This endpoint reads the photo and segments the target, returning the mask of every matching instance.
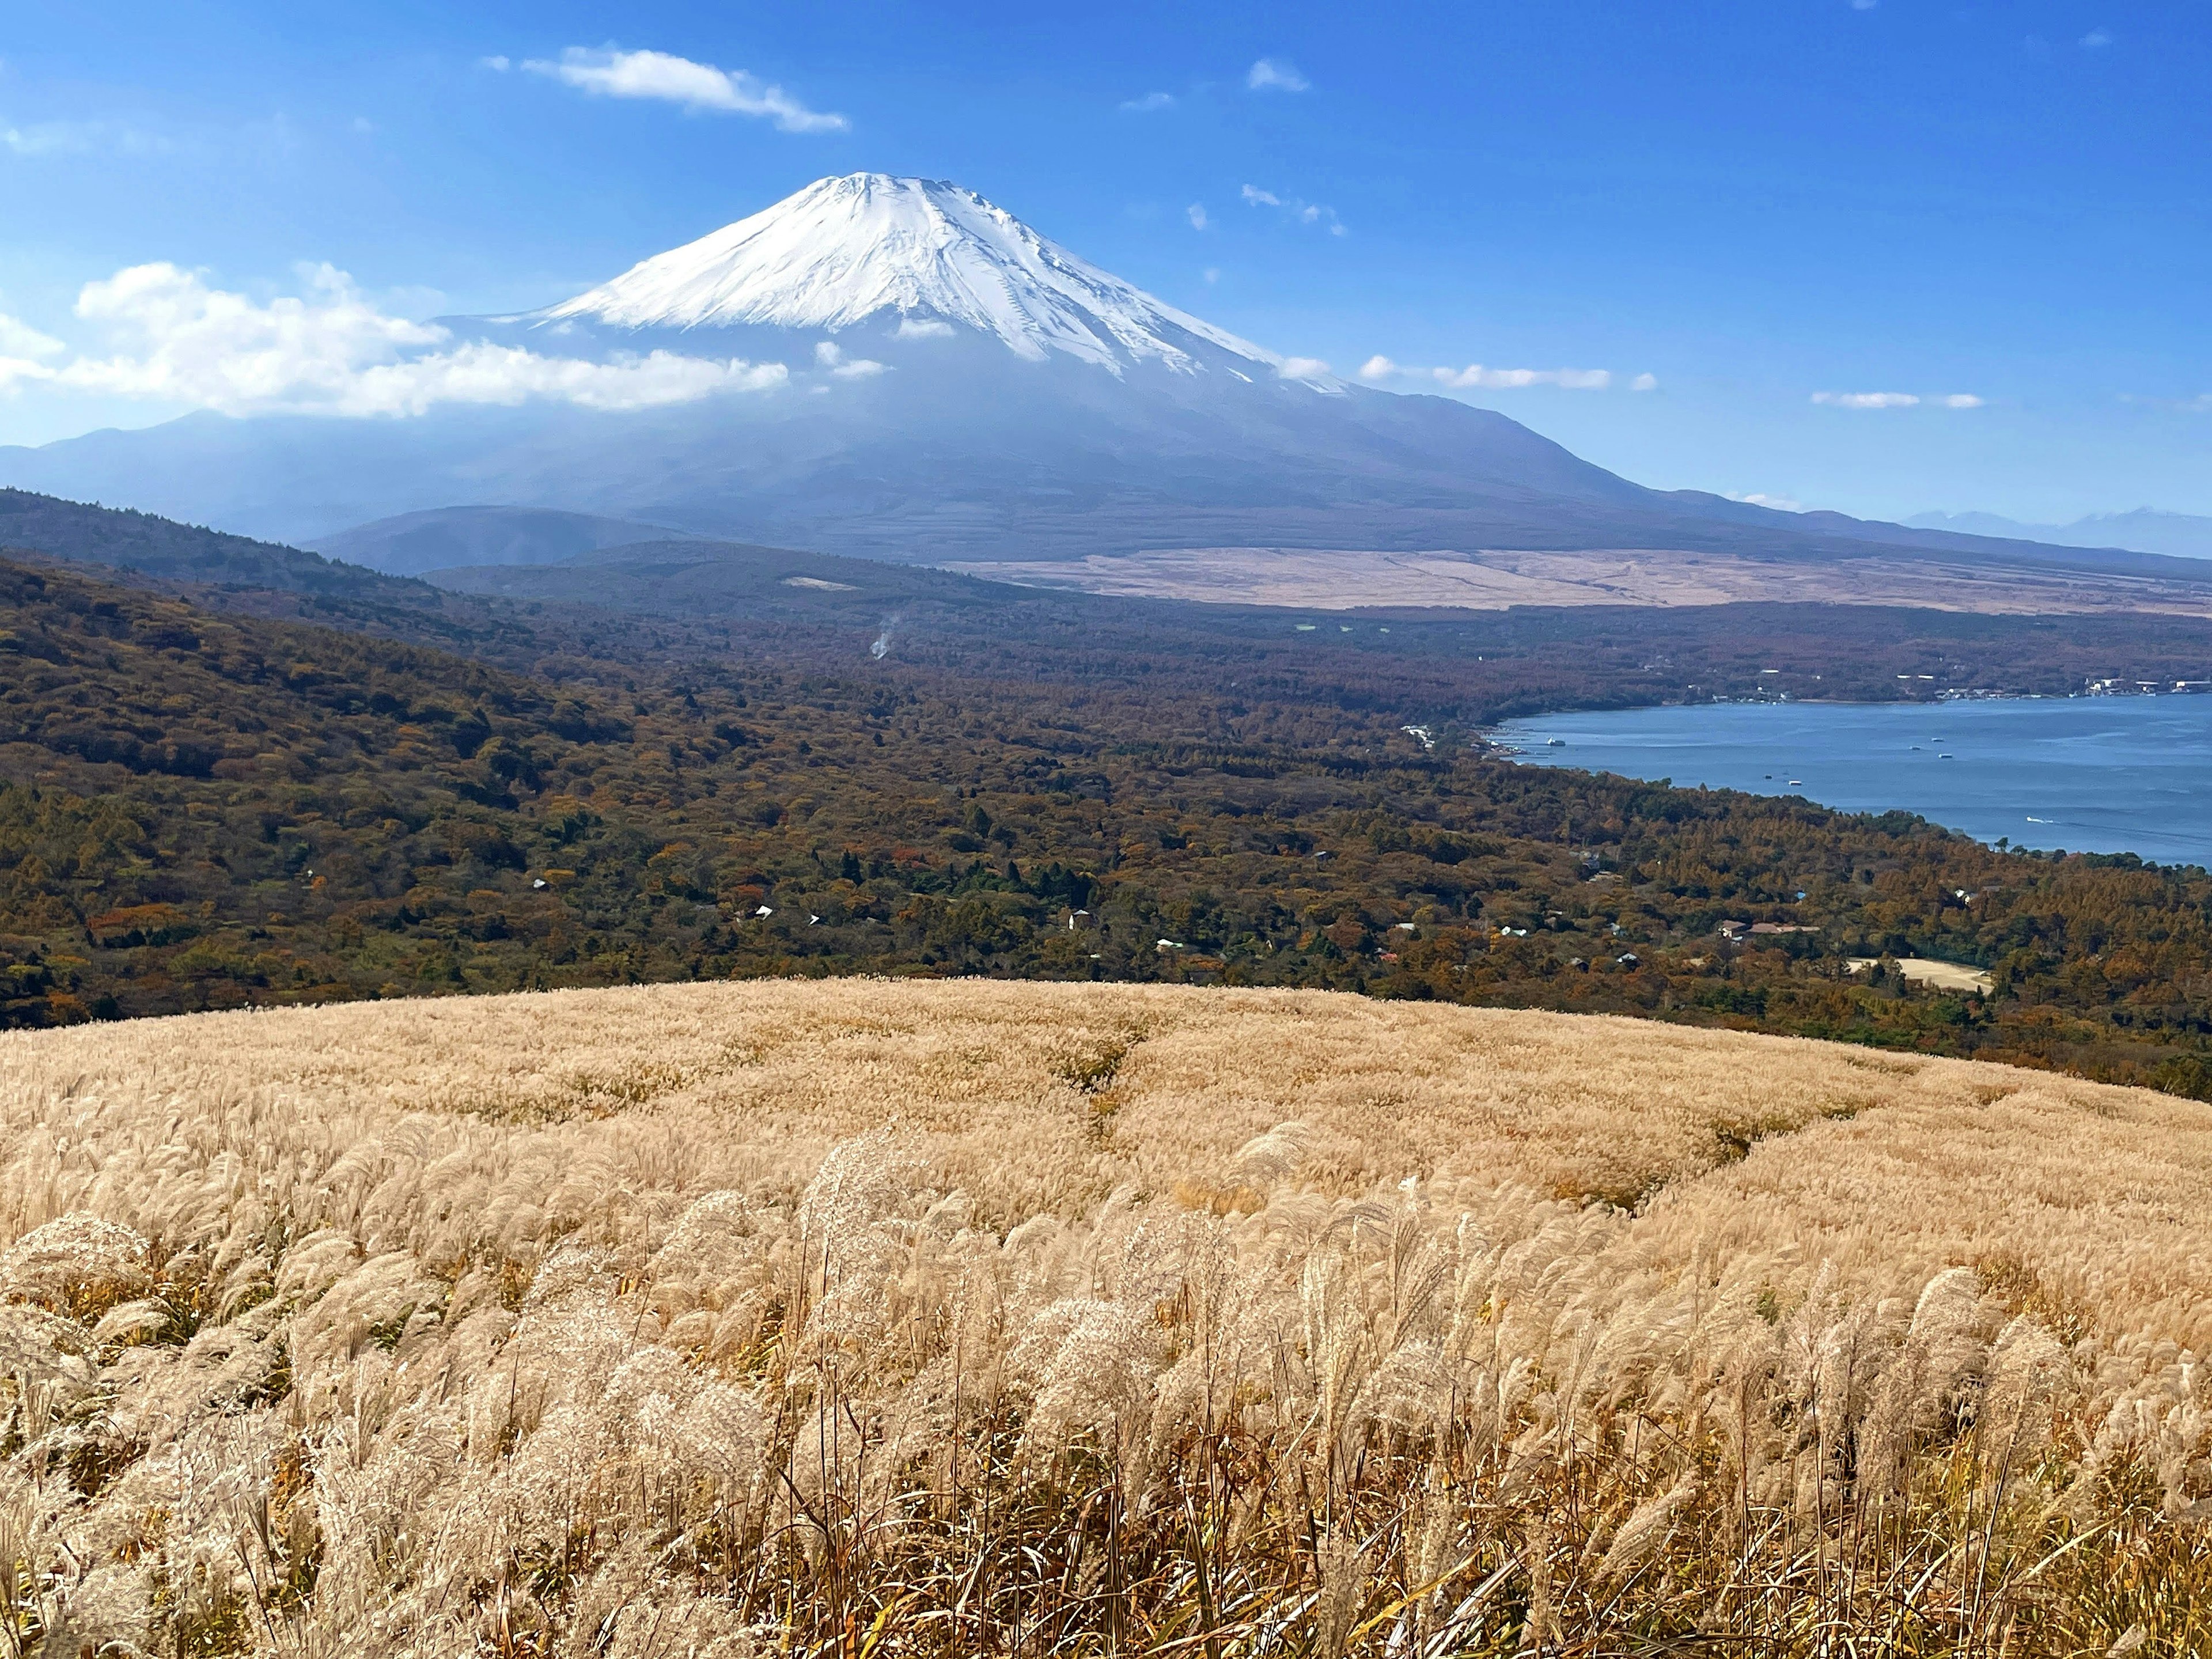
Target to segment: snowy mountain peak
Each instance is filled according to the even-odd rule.
[[[541,321],[585,319],[628,328],[760,325],[836,331],[888,313],[910,335],[942,324],[995,336],[1018,356],[1041,361],[1055,350],[1120,372],[1124,363],[1151,359],[1178,371],[1195,371],[1216,353],[1274,371],[1281,363],[1274,355],[1167,305],[1060,247],[980,196],[951,183],[866,173],[821,179],[763,211],[639,264],[611,281],[539,314]]]

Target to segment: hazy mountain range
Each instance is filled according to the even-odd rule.
[[[2008,538],[2079,548],[2115,548],[2182,557],[2212,558],[2212,518],[2144,508],[2092,515],[2063,525],[2025,523],[1987,513],[1925,513],[1905,520],[1911,526],[1984,537]]]
[[[441,320],[457,361],[528,365],[594,389],[512,404],[441,404],[413,417],[197,414],[141,431],[103,431],[34,449],[0,449],[0,483],[319,546],[394,570],[558,559],[628,538],[634,526],[915,562],[1073,558],[1153,548],[1670,550],[1832,562],[1870,550],[2160,570],[2143,554],[2096,554],[1753,506],[1699,492],[1650,490],[1589,463],[1504,416],[1437,396],[1396,394],[1340,380],[1314,362],[1283,357],[1145,295],[957,185],[866,173],[831,179],[560,304],[520,315]],[[514,508],[581,515],[585,522],[516,517]]]

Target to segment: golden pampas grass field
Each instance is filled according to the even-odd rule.
[[[1282,993],[971,982],[816,981],[681,986],[202,1016],[0,1036],[0,1650],[12,1654],[526,1655],[691,1659],[798,1654],[2185,1654],[2212,1644],[2212,1106],[2002,1067],[1657,1024]]]

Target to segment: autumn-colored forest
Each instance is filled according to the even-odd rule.
[[[134,577],[33,559],[0,568],[0,1018],[18,1026],[252,1004],[769,975],[960,975],[1326,987],[1395,997],[1620,1012],[2009,1060],[2212,1096],[2212,879],[2118,858],[2002,854],[1911,819],[1516,767],[1482,750],[1481,721],[1528,706],[1650,700],[1679,681],[1747,692],[1778,659],[1801,694],[1846,680],[1862,695],[1895,695],[1895,662],[1934,663],[1962,684],[2109,669],[2120,652],[2177,677],[2209,647],[2197,625],[2147,621],[2136,637],[2015,619],[1765,611],[1752,638],[1746,614],[1330,621],[1328,638],[1267,616],[1038,595],[832,560],[843,589],[793,589],[759,550],[726,558],[682,618],[615,589],[619,611],[473,599],[276,550],[215,558],[196,543],[166,566],[133,543]],[[1935,993],[1844,966],[1866,957],[1931,956],[1992,969],[1990,995]],[[1770,921],[1804,930],[1723,941],[1722,921]],[[106,514],[92,524],[159,536],[163,521]]]

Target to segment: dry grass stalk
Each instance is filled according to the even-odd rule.
[[[1347,999],[1024,986],[698,987],[208,1018],[0,1038],[0,1635],[9,1654],[696,1656],[1124,1652],[1590,1655],[1699,1646],[1761,1653],[2183,1654],[2212,1643],[2212,1407],[2196,1356],[2212,1321],[2202,1248],[2212,1200],[2212,1109],[2037,1075],[1615,1022],[1378,1006]],[[1101,1115],[1083,1058],[1114,1048],[1113,1111]],[[605,1111],[608,1078],[649,1079],[626,1110]]]

